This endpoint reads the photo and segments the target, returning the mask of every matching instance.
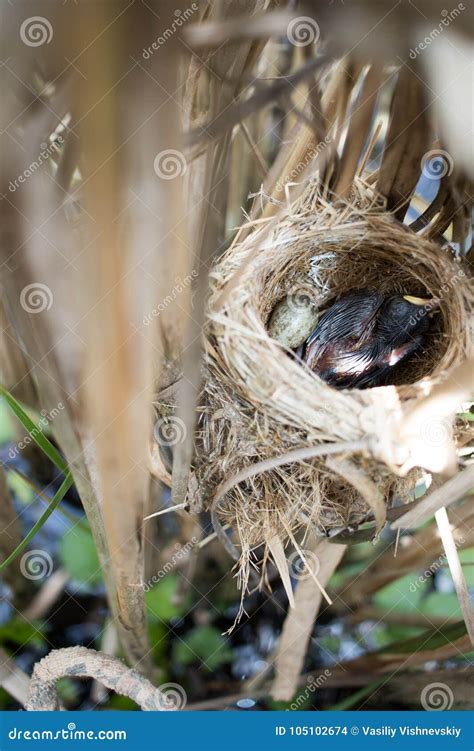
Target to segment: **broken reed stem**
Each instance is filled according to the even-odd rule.
[[[290,610],[285,621],[275,660],[275,676],[271,690],[272,697],[276,700],[291,701],[296,688],[314,623],[320,608],[322,600],[322,592],[312,577],[308,576],[297,583],[295,595],[295,607]],[[336,569],[346,549],[346,545],[335,545],[324,539],[313,541],[308,550],[315,554],[320,565],[318,575],[320,581],[324,587]]]

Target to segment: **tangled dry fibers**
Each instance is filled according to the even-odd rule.
[[[416,234],[389,215],[370,187],[359,180],[355,182],[351,201],[340,208],[322,198],[310,183],[300,198],[278,220],[259,225],[239,244],[234,244],[220,260],[212,272],[207,333],[204,406],[199,425],[192,500],[197,506],[211,508],[217,525],[229,525],[240,548],[241,571],[246,582],[252,550],[277,536],[284,544],[297,538],[304,543],[306,530],[323,532],[364,521],[371,510],[371,491],[387,503],[394,494],[411,499],[416,470],[403,479],[370,451],[355,452],[350,459],[323,456],[274,466],[271,459],[294,450],[371,439],[371,446],[383,441],[386,422],[394,404],[421,397],[425,378],[437,381],[471,349],[472,334],[468,325],[472,299],[466,272],[449,251]],[[424,352],[398,372],[396,385],[363,390],[335,390],[295,361],[267,333],[266,324],[274,305],[288,294],[292,300],[309,293],[322,308],[346,291],[363,287],[439,298],[440,311]],[[268,460],[271,468],[235,483],[231,479],[261,460]],[[222,295],[231,281],[235,285],[222,306]]]

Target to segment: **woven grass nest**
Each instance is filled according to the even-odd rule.
[[[232,246],[213,269],[209,296],[204,390],[190,500],[198,507],[211,509],[215,528],[228,549],[236,551],[222,531],[229,524],[246,580],[252,551],[264,542],[271,549],[273,541],[303,540],[307,531],[326,534],[341,527],[359,524],[374,515],[381,525],[380,498],[385,506],[394,495],[412,500],[416,469],[405,475],[382,459],[387,424],[403,403],[423,397],[426,379],[436,382],[471,349],[469,314],[472,300],[466,272],[449,251],[419,236],[388,214],[369,186],[359,180],[354,185],[351,200],[339,209],[319,196],[311,182],[297,201],[269,225],[259,224],[243,241]],[[313,294],[321,308],[349,290],[366,287],[438,298],[440,311],[424,352],[398,371],[395,385],[362,390],[335,390],[292,358],[268,334],[266,324],[276,303],[287,295]],[[369,437],[369,450],[327,454],[333,444],[362,441]],[[304,460],[275,459],[292,451],[321,447],[322,455]],[[231,279],[233,287],[224,304],[222,300]],[[257,473],[253,472],[256,463],[266,460]]]

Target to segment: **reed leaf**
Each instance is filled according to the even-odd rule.
[[[48,507],[32,528],[21,542],[7,558],[7,559],[0,564],[0,572],[4,569],[16,559],[25,549],[40,530],[70,489],[74,482],[72,475],[68,472],[61,485],[53,497]]]
[[[28,432],[31,437],[43,452],[61,472],[67,472],[68,468],[66,463],[58,451],[23,408],[19,402],[4,387],[0,385],[0,395],[3,396],[10,407],[23,426]]]

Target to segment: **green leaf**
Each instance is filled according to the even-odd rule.
[[[404,626],[397,624],[391,624],[387,626],[383,626],[379,625],[374,627],[371,631],[371,636],[377,645],[382,648],[395,642],[402,641],[419,635],[420,634],[425,632],[423,626],[416,627],[410,626]]]
[[[56,684],[56,689],[63,705],[73,705],[80,701],[80,694],[78,685],[69,678],[60,678]]]
[[[2,445],[14,441],[15,436],[15,432],[10,412],[4,399],[0,397],[0,445]]]
[[[455,592],[451,593],[433,592],[423,601],[423,614],[429,617],[430,616],[448,619],[449,618],[461,618],[462,614],[457,596]]]
[[[21,554],[42,527],[69,490],[73,483],[73,479],[70,473],[67,473],[61,485],[51,501],[48,507],[26,536],[5,561],[0,564],[0,572]]]
[[[0,385],[0,393],[30,436],[44,453],[65,476],[61,485],[45,511],[22,541],[6,560],[0,564],[0,572],[21,554],[57,507],[73,484],[73,479],[66,463],[60,454],[19,403],[4,387]]]
[[[174,643],[173,654],[175,660],[181,665],[185,665],[197,662],[202,663],[204,668],[209,671],[213,671],[222,664],[228,662],[232,659],[232,650],[227,646],[227,642],[218,629],[211,626],[204,626],[193,629],[183,640]]]
[[[106,709],[110,710],[131,711],[137,710],[138,706],[131,698],[117,694],[111,696],[107,704]]]
[[[323,648],[327,652],[331,653],[333,655],[339,655],[341,648],[341,642],[342,640],[340,636],[333,634],[327,634],[318,638],[318,642]]]
[[[474,587],[474,548],[470,547],[459,551],[459,558],[462,564],[463,571],[466,582],[468,588]]]
[[[80,526],[74,526],[67,531],[60,542],[59,555],[62,564],[72,579],[82,583],[86,583],[93,586],[102,580],[102,573],[94,541],[90,530]]]
[[[419,636],[398,642],[392,643],[372,654],[382,654],[386,653],[395,654],[410,654],[419,651],[431,651],[447,645],[463,637],[466,633],[466,627],[464,621],[459,622],[431,630],[426,630]]]
[[[422,609],[420,604],[429,583],[429,577],[417,575],[415,571],[415,573],[407,575],[385,586],[374,595],[373,601],[376,606],[383,609],[407,612],[415,612],[420,609]]]
[[[7,483],[9,488],[20,502],[26,505],[32,502],[35,496],[34,491],[24,479],[14,472],[8,470],[7,475]]]
[[[23,648],[29,643],[36,647],[41,647],[46,643],[46,639],[42,634],[39,627],[21,617],[15,617],[7,623],[0,626],[0,644],[10,643],[17,645]]]
[[[4,387],[0,385],[0,395],[4,397],[6,401],[25,429],[43,452],[56,466],[59,469],[65,474],[68,470],[67,464],[54,446],[30,417],[19,403]]]
[[[167,622],[182,615],[189,609],[191,599],[188,593],[184,598],[176,599],[179,577],[175,574],[165,575],[151,590],[146,592],[145,597],[145,602],[149,612],[151,621],[162,621]]]
[[[28,477],[15,467],[9,467],[7,475],[7,480],[10,488],[14,491],[21,502],[26,503],[32,502],[36,496],[39,501],[48,506],[51,499],[46,496],[29,477]],[[63,508],[59,505],[56,510],[72,524],[79,525],[88,531],[90,529],[88,523],[85,519],[79,517]],[[19,495],[21,492],[21,498]]]
[[[366,561],[359,561],[361,562],[349,563],[333,574],[329,582],[328,588],[333,590],[342,588],[347,582],[360,572],[366,568]]]
[[[149,623],[149,639],[152,651],[154,662],[162,667],[165,659],[165,655],[167,647],[168,639],[170,632],[167,626],[162,622]]]

